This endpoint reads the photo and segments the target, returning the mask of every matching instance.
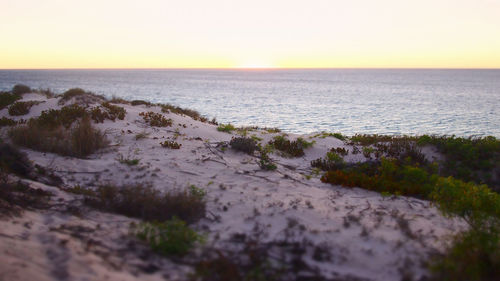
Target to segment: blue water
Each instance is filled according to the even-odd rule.
[[[306,133],[321,131],[339,132],[349,135],[358,133],[401,134],[453,134],[461,136],[482,135],[500,136],[500,70],[401,70],[321,69],[298,70],[0,70],[0,90],[10,90],[15,83],[23,83],[35,88],[49,88],[59,93],[73,87],[80,87],[109,97],[114,96],[130,99],[140,99],[156,102],[168,103],[197,110],[205,116],[216,117],[219,122],[241,125],[254,125],[280,128],[287,132]]]

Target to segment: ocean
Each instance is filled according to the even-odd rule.
[[[79,87],[109,97],[115,96],[127,99],[139,99],[155,102],[168,103],[196,110],[210,118],[215,117],[218,122],[229,123],[240,126],[253,125],[261,127],[276,127],[290,133],[309,133],[322,131],[339,132],[346,135],[363,134],[417,135],[428,134],[467,136],[479,136],[492,135],[500,138],[500,70],[375,69],[271,69],[267,70],[211,69],[136,69],[114,70],[0,70],[0,90],[9,90],[18,82],[34,88],[49,88],[59,94],[70,88]]]

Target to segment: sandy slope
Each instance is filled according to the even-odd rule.
[[[153,128],[145,123],[138,113],[146,111],[162,112],[158,107],[119,105],[125,107],[127,114],[124,121],[106,121],[95,126],[106,132],[111,143],[110,147],[84,160],[23,149],[34,163],[52,170],[63,179],[66,187],[77,185],[91,187],[107,181],[119,185],[146,181],[161,190],[180,189],[192,184],[207,190],[208,216],[194,226],[208,234],[210,244],[223,244],[235,233],[250,233],[257,224],[264,230],[266,240],[282,239],[293,220],[298,227],[294,227],[294,239],[301,240],[305,238],[328,250],[332,256],[331,260],[315,261],[308,252],[308,263],[319,268],[326,277],[346,277],[370,280],[399,280],[408,273],[418,279],[426,273],[423,262],[434,252],[441,250],[446,237],[465,227],[463,222],[444,217],[429,202],[405,197],[383,197],[378,193],[323,184],[312,172],[310,161],[324,156],[331,147],[348,147],[335,137],[302,136],[317,143],[301,158],[284,158],[276,154],[271,155],[278,165],[277,171],[262,171],[258,165],[258,158],[230,149],[221,149],[219,143],[228,141],[235,135],[217,131],[216,126],[171,113],[163,115],[174,120],[173,127]],[[23,216],[0,220],[0,280],[183,280],[183,274],[190,268],[149,253],[147,248],[128,234],[129,223],[134,220],[122,216],[98,212],[82,205],[80,196],[64,192],[57,188],[32,181],[31,184],[55,192],[50,209],[25,211]],[[28,116],[10,117],[6,109],[0,110],[0,115],[15,119],[27,119],[48,108],[58,108],[57,99],[50,99],[34,94],[24,95],[24,100],[42,100],[46,102],[33,106]],[[182,147],[178,151],[160,147],[159,142],[176,136]],[[275,135],[262,130],[247,132],[262,138],[264,144]],[[128,166],[118,162],[119,157],[141,159],[138,166]],[[346,156],[347,161],[363,161],[361,154]],[[134,137],[139,133],[146,133],[148,137],[138,140]],[[7,128],[2,128],[2,136],[6,135]],[[291,139],[299,136],[289,135]]]

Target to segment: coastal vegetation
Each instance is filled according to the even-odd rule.
[[[269,143],[272,147],[284,153],[284,155],[291,157],[300,157],[305,155],[304,150],[313,146],[314,142],[308,142],[301,138],[300,137],[293,141],[288,140],[284,135],[277,136],[271,141]]]
[[[446,254],[435,258],[430,264],[437,280],[492,280],[499,275],[500,259],[500,196],[498,192],[498,180],[486,175],[490,173],[497,173],[499,168],[498,164],[500,153],[500,141],[493,137],[477,138],[438,137],[434,136],[408,137],[400,137],[369,135],[357,135],[349,139],[351,144],[363,145],[363,154],[369,160],[365,162],[347,164],[334,149],[328,152],[326,157],[312,161],[311,165],[327,171],[321,178],[323,182],[350,187],[358,187],[386,194],[411,196],[432,201],[447,215],[460,217],[469,224],[469,230],[461,233],[456,236]],[[443,161],[429,162],[421,151],[420,147],[431,144],[446,157]],[[494,191],[484,183],[494,183]],[[376,157],[373,161],[372,154]]]
[[[179,189],[172,186],[153,186],[150,182],[136,182],[149,176],[145,171],[152,162],[161,160],[139,156],[138,149],[124,157],[119,147],[129,133],[134,145],[152,143],[154,149],[160,147],[179,150],[183,145],[177,142],[179,135],[193,155],[201,155],[196,163],[211,161],[229,168],[227,155],[236,157],[238,165],[251,164],[251,169],[234,171],[247,177],[261,178],[275,185],[277,177],[299,182],[303,179],[289,176],[296,167],[288,168],[286,161],[296,163],[307,158],[307,149],[320,144],[326,155],[310,162],[310,167],[299,167],[300,173],[312,183],[320,181],[349,188],[356,187],[381,193],[384,200],[405,196],[431,201],[446,217],[458,218],[466,223],[466,229],[452,237],[444,252],[424,260],[431,272],[430,280],[493,280],[500,275],[500,171],[500,141],[494,137],[411,136],[357,135],[349,137],[336,133],[322,133],[306,138],[292,138],[278,130],[259,129],[255,127],[237,128],[230,124],[215,124],[196,112],[169,105],[158,105],[143,101],[135,101],[124,107],[115,104],[128,104],[117,99],[113,102],[76,87],[58,97],[62,102],[59,109],[46,109],[38,116],[25,121],[1,117],[0,126],[10,136],[12,143],[40,151],[81,158],[86,157],[108,146],[107,136],[92,124],[125,119],[131,105],[151,107],[159,106],[162,113],[151,111],[141,112],[134,122],[141,125],[134,131],[120,128],[115,136],[119,141],[117,145],[118,155],[113,155],[118,170],[127,172],[125,183],[120,185],[98,179],[86,179],[90,186],[78,185],[59,189],[77,194],[82,206],[141,220],[131,224],[129,239],[141,241],[156,253],[180,260],[187,256],[193,268],[193,280],[303,280],[300,274],[307,272],[313,280],[324,280],[306,261],[306,254],[311,253],[315,261],[331,260],[330,246],[317,245],[306,237],[291,235],[307,229],[291,218],[284,232],[285,239],[268,240],[262,239],[258,223],[249,233],[234,233],[229,242],[232,247],[204,245],[207,235],[201,233],[194,222],[219,221],[221,217],[207,210],[207,201],[226,213],[230,207],[230,201],[219,194],[207,196],[207,191],[194,185]],[[34,172],[47,175],[50,168],[35,166],[13,145],[0,141],[0,211],[8,216],[18,214],[24,209],[47,209],[52,193],[34,188],[22,181],[12,181],[7,174],[34,180]],[[197,135],[189,136],[181,130],[187,127],[185,120],[166,118],[170,113],[186,115],[193,119],[218,125],[206,127],[211,130],[238,134],[229,141],[212,142]],[[18,100],[27,92],[22,87],[14,92],[1,94],[2,103],[10,115],[26,115],[35,102]],[[265,202],[270,210],[275,206],[296,210],[302,206],[307,212],[319,209],[316,201],[293,198],[287,202],[273,201]],[[343,220],[343,227],[352,229],[359,224],[361,237],[368,237],[370,230],[360,224],[361,218],[349,213]],[[390,214],[406,238],[417,239],[404,215]],[[218,182],[219,190],[231,196],[235,185]],[[261,209],[255,208],[245,220],[260,216]],[[190,171],[182,167],[181,174],[196,175],[197,171]],[[328,147],[323,143],[343,143],[342,147]],[[214,175],[206,187],[221,180]],[[232,150],[246,153],[222,153],[230,146]],[[150,171],[151,179],[163,166]],[[333,198],[323,198],[333,201],[333,210],[338,210]],[[198,251],[191,251],[196,245],[203,245]],[[78,102],[66,105],[70,100],[78,98]],[[272,193],[266,191],[266,198],[272,198]],[[173,163],[168,169],[178,167],[178,163]],[[255,171],[256,164],[265,171]],[[161,150],[162,154],[179,154]],[[116,151],[115,146],[103,152]],[[367,211],[372,207],[367,199]],[[199,146],[192,148],[191,140]],[[155,128],[144,128],[145,124]]]
[[[30,108],[34,105],[38,104],[40,102],[34,101],[30,101],[26,102],[16,102],[11,105],[8,110],[8,113],[13,116],[19,116],[24,115],[29,113]]]
[[[230,124],[219,124],[219,126],[217,128],[218,131],[222,132],[231,133],[237,128],[233,126],[233,125],[229,123]]]
[[[165,118],[162,114],[149,111],[151,112],[141,112],[139,115],[143,117],[144,121],[151,126],[156,127],[168,127],[172,126],[172,119],[169,119]]]

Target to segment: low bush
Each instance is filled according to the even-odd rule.
[[[60,126],[64,126],[65,128],[69,128],[74,122],[88,115],[86,109],[76,104],[71,105],[62,107],[60,110],[51,109],[43,111],[39,117],[35,119],[31,119],[29,123],[34,123],[38,126],[46,128],[56,128]]]
[[[19,116],[24,115],[29,113],[31,107],[34,105],[38,104],[40,102],[34,101],[29,101],[25,102],[16,102],[9,107],[8,111],[10,115],[15,116]]]
[[[484,137],[472,137],[466,138],[451,136],[432,136],[424,135],[418,139],[418,144],[423,145],[429,144],[435,146],[439,152],[445,155],[446,159],[442,165],[442,175],[449,175],[467,181],[473,181],[477,183],[485,183],[500,190],[500,177],[495,177],[491,175],[499,172],[500,144],[500,140],[492,136]]]
[[[173,149],[180,149],[182,145],[183,144],[180,144],[174,141],[165,141],[160,143],[160,145],[163,147]]]
[[[31,120],[28,124],[13,128],[9,131],[9,135],[15,144],[27,147],[39,151],[56,153],[67,156],[84,157],[95,152],[99,149],[107,146],[108,143],[104,134],[92,127],[88,118],[84,118],[72,129],[67,129],[62,126],[47,127],[39,125],[38,120]],[[52,123],[47,123],[52,126]]]
[[[23,97],[19,95],[6,92],[0,92],[0,110],[10,105]]]
[[[3,117],[1,118],[0,119],[0,128],[6,126],[13,126],[17,124],[18,123],[14,120],[9,118]]]
[[[190,249],[194,247],[196,243],[201,243],[204,241],[204,237],[191,228],[183,221],[174,216],[172,219],[162,222],[157,222],[141,223],[132,230],[138,238],[146,242],[156,252],[163,255],[184,255],[189,252]]]
[[[311,142],[308,142],[301,138],[296,139],[298,140],[292,141],[288,140],[286,137],[282,136],[276,136],[273,140],[269,142],[270,145],[274,147],[274,148],[283,152],[288,156],[293,157],[300,157],[305,155],[304,150],[305,149],[310,147],[315,143]]]
[[[101,107],[94,107],[90,112],[91,118],[97,123],[101,123],[105,121],[103,120],[108,120],[115,121],[118,117],[118,119],[123,120],[126,114],[126,110],[122,107],[113,105],[108,102],[105,102],[101,104]]]
[[[217,130],[221,132],[232,133],[232,131],[236,129],[233,125],[229,123],[230,124],[219,124],[219,127],[218,125]]]
[[[276,170],[277,168],[276,164],[274,163],[273,163],[272,159],[268,156],[268,152],[264,149],[261,149],[260,152],[260,158],[259,165],[261,169],[269,171]]]
[[[71,132],[71,155],[78,157],[84,157],[91,154],[100,149],[107,146],[108,143],[106,139],[104,134],[98,130],[93,128],[88,117],[81,120],[78,124]]]
[[[84,89],[78,88],[71,88],[62,94],[60,99],[58,103],[61,105],[64,104],[70,100],[74,98],[78,99],[77,100],[76,103],[82,103],[87,104],[105,101],[106,99],[104,96],[95,94],[91,92],[83,90]]]
[[[200,193],[192,188],[188,190],[175,192],[162,193],[148,185],[142,184],[124,186],[104,185],[99,186],[94,192],[94,196],[87,196],[85,199],[86,204],[105,211],[116,213],[149,221],[163,221],[171,219],[175,216],[189,223],[194,222],[204,217],[206,210],[204,196],[200,196]]]
[[[348,187],[359,187],[370,190],[381,192],[387,192],[392,194],[412,196],[427,199],[435,186],[438,176],[427,171],[421,168],[408,165],[403,165],[399,163],[394,159],[388,159],[382,158],[381,162],[368,162],[350,165],[344,168],[335,170],[331,170],[327,172],[322,176],[321,180],[326,183],[339,184]]]
[[[12,94],[17,95],[21,95],[32,92],[31,88],[28,86],[21,84],[16,84],[12,89]]]
[[[444,255],[434,259],[430,269],[434,276],[431,280],[442,281],[480,281],[489,280],[493,281],[497,280],[500,275],[500,225],[492,226],[488,229],[473,229],[459,234],[453,238],[453,242]]]
[[[172,126],[174,120],[170,119],[166,119],[162,114],[153,112],[141,112],[139,115],[143,117],[144,121],[146,121],[150,126],[159,127],[168,127]]]
[[[233,137],[230,142],[231,147],[236,150],[238,151],[242,151],[243,152],[251,155],[258,148],[255,140],[251,138],[243,137]]]
[[[345,162],[342,157],[337,153],[335,148],[333,148],[328,152],[327,153],[325,158],[321,158],[311,161],[311,166],[315,168],[318,168],[324,171],[327,171],[341,169],[345,166]]]

